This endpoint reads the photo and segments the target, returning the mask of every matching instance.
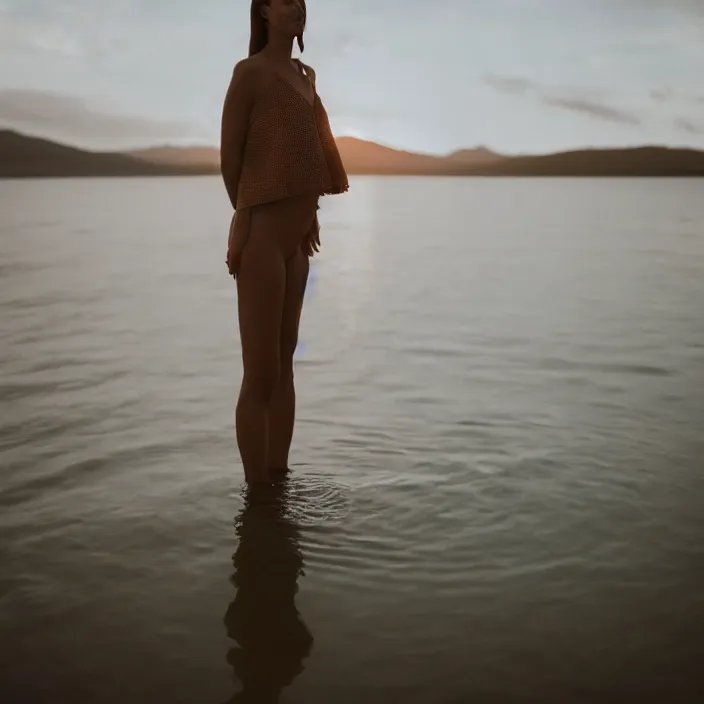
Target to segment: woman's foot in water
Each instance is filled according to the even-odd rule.
[[[252,487],[269,486],[273,484],[275,476],[273,472],[269,471],[261,471],[259,472],[255,472],[245,473],[245,480],[248,486]]]
[[[246,489],[246,500],[249,506],[261,506],[266,507],[275,505],[280,501],[285,484],[284,480],[279,480],[267,482],[261,481],[256,482],[248,481]]]
[[[282,467],[271,467],[269,470],[269,474],[270,478],[274,481],[280,480],[285,478],[290,474],[290,469],[287,465]]]

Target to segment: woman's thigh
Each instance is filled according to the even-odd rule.
[[[280,342],[280,350],[282,370],[286,372],[292,370],[293,356],[298,342],[300,322],[304,298],[309,272],[309,258],[299,247],[294,254],[286,263],[286,282],[282,316]]]
[[[315,218],[317,210],[317,195],[306,195],[276,201],[252,208],[251,213],[251,226],[253,231],[257,230],[267,233],[278,247],[286,261],[300,248]]]
[[[271,393],[278,381],[281,364],[280,342],[286,290],[286,265],[279,249],[268,234],[253,227],[243,251],[237,282],[239,324],[245,380],[265,387],[266,393]]]

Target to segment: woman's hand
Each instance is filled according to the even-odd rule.
[[[232,219],[229,231],[226,261],[230,275],[236,278],[240,268],[242,253],[250,233],[249,210],[245,209],[236,212]]]
[[[319,252],[320,244],[320,228],[317,213],[317,211],[313,222],[302,244],[302,249],[306,255],[310,257],[314,256],[314,253]]]

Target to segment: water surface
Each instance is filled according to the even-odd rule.
[[[296,366],[299,406],[291,479],[269,505],[245,506],[232,417],[240,373],[235,291],[224,264],[228,204],[217,178],[0,182],[0,307],[3,335],[0,374],[0,700],[11,702],[389,702],[419,703],[506,702],[698,701],[704,620],[702,532],[704,523],[704,200],[697,180],[523,180],[354,178],[349,195],[322,201],[323,250],[313,263]]]

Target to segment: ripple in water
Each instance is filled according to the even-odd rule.
[[[232,422],[240,371],[234,287],[220,270],[227,205],[218,179],[112,180],[69,182],[0,182],[0,303],[5,347],[0,379],[0,699],[15,704],[265,701],[269,704],[480,702],[700,702],[688,695],[700,685],[704,604],[701,587],[704,484],[702,477],[704,240],[691,224],[704,221],[698,181],[358,179],[347,198],[325,203],[331,226],[310,280],[297,359],[299,402],[293,457],[302,460],[268,503],[239,492],[242,482]]]
[[[310,469],[303,465],[292,465],[291,474],[276,487],[276,503],[286,520],[296,524],[299,528],[332,526],[342,523],[349,513],[351,504],[351,490],[333,479],[317,474],[305,474]],[[246,501],[252,492],[245,487],[240,494],[241,500]],[[266,502],[266,495],[263,491],[259,501]]]

